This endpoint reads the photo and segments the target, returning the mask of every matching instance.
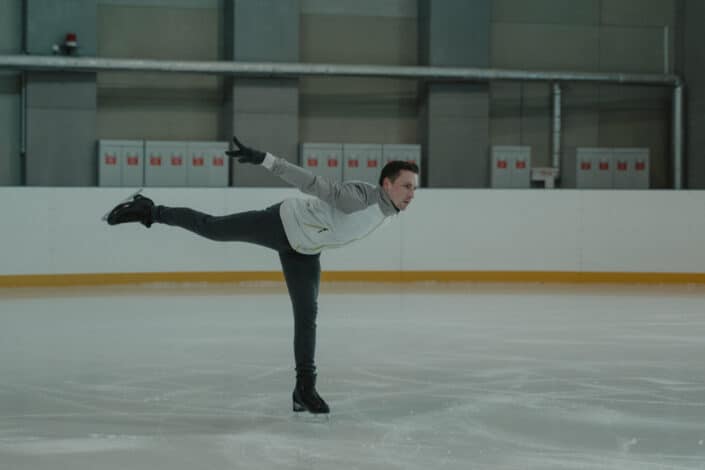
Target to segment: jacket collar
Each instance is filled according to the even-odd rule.
[[[400,212],[398,208],[396,208],[387,194],[381,186],[378,186],[379,196],[379,205],[382,211],[385,216],[392,216],[396,215]]]

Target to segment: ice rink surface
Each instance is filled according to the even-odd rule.
[[[318,325],[319,391],[333,409],[329,421],[294,416],[290,408],[293,383],[292,313],[283,285],[208,285],[0,290],[0,470],[206,469],[705,469],[705,288],[690,286],[432,285],[376,286],[323,284]]]

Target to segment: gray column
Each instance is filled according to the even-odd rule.
[[[224,109],[225,138],[235,135],[245,144],[267,151],[296,163],[298,159],[299,125],[298,121],[299,107],[299,79],[262,78],[258,79],[237,79],[226,81],[226,101]],[[283,62],[299,62],[299,19],[300,9],[299,0],[225,0],[225,48],[226,58],[235,61]],[[286,184],[261,168],[235,164],[232,168],[233,186],[282,186]]]
[[[35,72],[27,74],[27,134],[26,185],[59,186],[91,186],[96,184],[96,75],[58,72],[44,73]],[[50,55],[54,44],[62,43],[67,33],[76,33],[79,46],[77,56],[96,56],[96,0],[26,0],[26,44],[28,54]]]
[[[21,87],[21,74],[16,72],[0,72],[0,186],[21,184],[21,132],[20,117]],[[22,0],[5,0],[0,3],[0,54],[20,54],[22,46]]]
[[[489,129],[489,86],[485,84],[429,83],[422,90],[422,106],[420,118],[420,136],[424,150],[422,182],[431,187],[487,187],[489,178],[488,161]],[[419,0],[419,39],[420,65],[489,68],[491,0]]]
[[[685,0],[680,11],[682,30],[681,34],[682,42],[682,49],[679,54],[679,73],[683,76],[686,84],[685,95],[685,108],[687,113],[685,117],[686,126],[685,130],[686,136],[686,169],[685,187],[691,189],[705,189],[705,49],[702,45],[703,29],[705,22],[705,3],[701,0]]]

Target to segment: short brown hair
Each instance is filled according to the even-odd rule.
[[[383,168],[379,178],[379,185],[382,186],[385,178],[389,178],[391,182],[394,182],[399,175],[401,171],[405,170],[410,171],[418,175],[419,173],[419,168],[417,164],[413,162],[395,160],[387,163]]]

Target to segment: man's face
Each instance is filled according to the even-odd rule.
[[[383,182],[383,188],[397,209],[401,211],[405,210],[410,203],[414,196],[414,193],[418,186],[418,175],[409,170],[401,170],[397,178],[392,182],[389,178],[385,178]]]

